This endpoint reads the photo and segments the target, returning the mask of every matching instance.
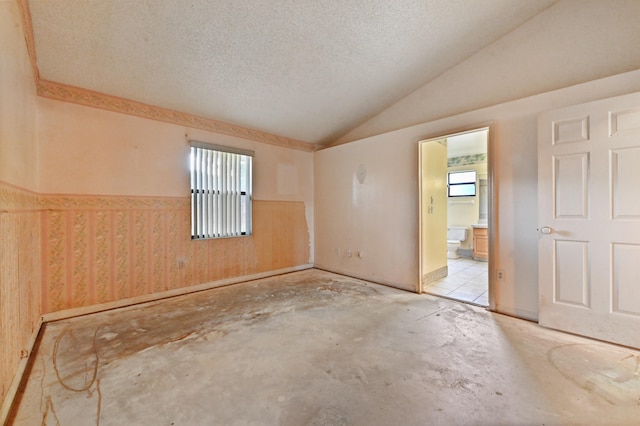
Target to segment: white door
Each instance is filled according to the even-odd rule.
[[[640,348],[640,93],[623,96],[542,113],[538,121],[539,272],[539,321],[541,325],[620,344]]]

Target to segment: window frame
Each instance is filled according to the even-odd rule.
[[[477,194],[477,177],[478,175],[476,170],[460,170],[458,171],[452,171],[447,173],[447,194],[449,198],[470,197],[475,197]],[[464,174],[467,173],[472,173],[474,180],[463,180],[455,183],[451,183],[451,179],[452,175],[460,174]],[[473,194],[452,194],[452,188],[460,188],[462,187],[469,187],[473,188]]]
[[[189,151],[191,240],[202,240],[240,237],[252,235],[252,203],[253,199],[252,186],[254,151],[191,140],[189,144]]]

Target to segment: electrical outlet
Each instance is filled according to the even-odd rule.
[[[502,281],[504,280],[505,276],[505,271],[503,270],[497,270],[496,274],[497,280]]]

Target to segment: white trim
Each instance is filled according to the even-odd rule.
[[[329,267],[316,263],[313,268],[349,277],[366,281],[372,283],[384,285],[388,287],[392,287],[400,290],[407,291],[415,293],[419,293],[415,285],[411,286],[402,286],[401,284],[395,283],[390,281],[382,280],[378,277],[374,277],[368,276],[361,274],[355,273],[351,271],[342,270],[338,268]]]
[[[188,287],[124,299],[112,302],[64,310],[42,315],[42,322],[48,322],[71,318],[95,313],[110,310],[147,303],[169,298],[216,288],[230,285],[284,274],[313,268],[313,264],[306,264],[288,268],[249,275],[225,279],[201,284]]]
[[[537,312],[533,312],[516,308],[510,306],[496,305],[495,310],[490,307],[487,309],[498,314],[504,315],[512,317],[519,319],[533,322],[539,325],[538,316]],[[544,327],[543,325],[539,327]]]
[[[221,287],[285,274],[314,268],[313,264],[306,264],[272,271],[214,281],[193,286],[146,295],[124,299],[118,301],[59,311],[42,315],[39,319],[27,345],[28,355],[20,360],[18,367],[0,408],[0,425],[5,425],[12,408],[18,390],[21,383],[40,331],[45,323],[60,320],[116,309],[129,307],[174,297]]]
[[[218,151],[230,153],[254,157],[255,155],[254,151],[238,148],[221,145],[203,142],[192,140],[190,140],[189,143],[191,147],[194,147]]]

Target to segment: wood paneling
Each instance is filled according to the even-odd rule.
[[[253,235],[249,237],[191,241],[190,236],[189,198],[66,196],[41,196],[42,208],[43,251],[42,304],[44,313],[108,302],[230,278],[302,265],[309,263],[310,243],[303,202],[254,201]]]
[[[40,314],[40,248],[41,244],[38,202],[36,194],[0,182],[0,401],[5,398],[21,359],[21,351],[29,350],[29,341],[33,332],[37,327]]]
[[[39,195],[0,183],[0,395],[3,400],[20,363],[21,351],[28,350],[28,342],[42,314],[125,299],[225,279],[309,264],[310,242],[303,202],[254,201],[253,235],[248,237],[192,241],[190,237],[189,198],[126,197]]]

